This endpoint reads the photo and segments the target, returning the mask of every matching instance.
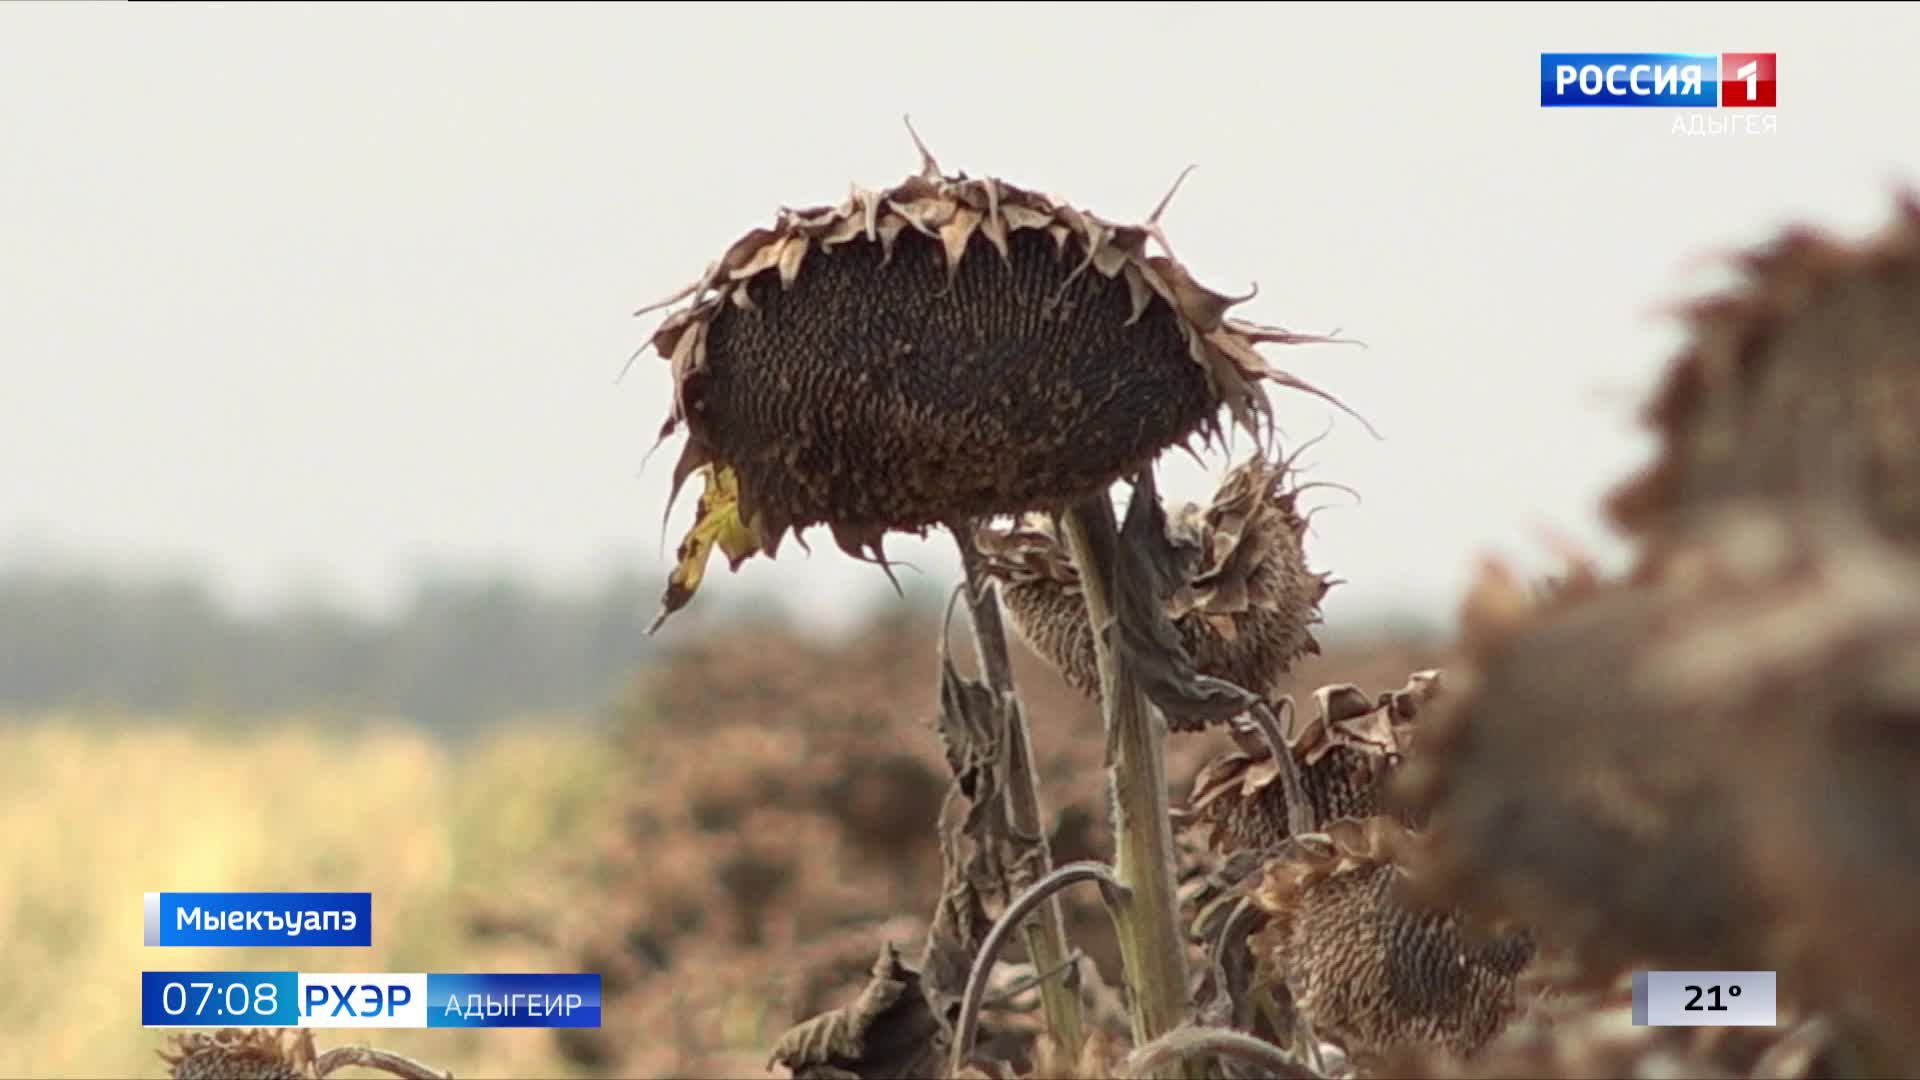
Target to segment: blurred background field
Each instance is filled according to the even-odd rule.
[[[0,1076],[162,1076],[161,1034],[138,1026],[139,979],[142,969],[385,971],[549,969],[553,959],[516,944],[482,940],[465,914],[474,895],[494,897],[544,885],[541,868],[594,820],[613,775],[596,739],[577,724],[547,723],[500,731],[463,747],[448,747],[415,730],[300,719],[223,726],[172,719],[66,715],[0,725],[0,949],[10,975],[0,983]],[[374,894],[373,949],[145,949],[141,940],[141,894],[149,890],[369,890]],[[353,1033],[463,1075],[563,1076],[574,1072],[546,1033],[510,1031],[397,1031]]]
[[[940,883],[933,829],[948,776],[932,729],[941,606],[925,593],[875,604],[851,630],[834,636],[761,616],[689,629],[615,676],[604,693],[591,680],[549,690],[569,706],[458,723],[371,720],[372,710],[239,711],[204,681],[200,709],[121,706],[10,711],[0,726],[0,951],[14,975],[0,986],[0,1076],[162,1076],[165,1033],[138,1026],[140,970],[587,971],[603,975],[607,1003],[600,1031],[318,1031],[319,1046],[375,1044],[465,1076],[764,1076],[770,1044],[792,1023],[852,998],[883,941],[916,956]],[[352,889],[374,893],[373,949],[145,949],[140,942],[144,891]],[[1029,710],[1059,860],[1107,853],[1098,719],[1090,705],[1018,646],[1015,673]],[[1430,635],[1377,625],[1364,646],[1339,637],[1295,675],[1301,690],[1335,679],[1380,690],[1445,657]],[[1073,939],[1112,979],[1118,959],[1104,920],[1089,900],[1069,908]],[[447,620],[444,652],[474,654],[510,620]],[[1215,739],[1176,740],[1169,782],[1182,796]]]

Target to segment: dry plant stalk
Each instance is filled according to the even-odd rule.
[[[970,1057],[988,980],[999,954],[1012,930],[1043,904],[1051,904],[1062,889],[1081,882],[1094,882],[1100,885],[1109,911],[1117,912],[1127,893],[1112,871],[1102,863],[1083,861],[1059,867],[1009,900],[1007,909],[981,942],[965,985],[954,1027],[952,1072],[957,1073]]]
[[[1135,1045],[1147,1045],[1186,1022],[1187,977],[1173,873],[1175,862],[1164,755],[1165,722],[1153,711],[1124,652],[1113,648],[1117,618],[1116,589],[1122,588],[1118,537],[1111,506],[1103,496],[1077,505],[1065,513],[1065,530],[1080,573],[1089,621],[1094,629],[1108,742],[1116,848],[1115,875],[1128,893],[1117,903],[1116,919],[1131,996],[1129,1002]]]
[[[1127,1080],[1152,1075],[1172,1062],[1202,1056],[1234,1057],[1259,1068],[1260,1075],[1277,1080],[1318,1080],[1318,1073],[1272,1044],[1235,1029],[1186,1026],[1170,1032],[1153,1042],[1137,1048],[1119,1070],[1119,1076]]]
[[[971,529],[952,529],[961,557],[977,655],[987,683],[1001,702],[1008,824],[1016,842],[1024,845],[1028,857],[1017,861],[1007,887],[1012,893],[1052,873],[1053,861],[1040,804],[1031,743],[1023,711],[1018,704],[998,601],[985,576],[983,559],[970,540]],[[1077,964],[1071,961],[1062,908],[1058,900],[1052,897],[1023,928],[1027,948],[1041,977],[1040,990],[1052,1037],[1071,1053],[1077,1053],[1087,1039],[1081,1013]]]

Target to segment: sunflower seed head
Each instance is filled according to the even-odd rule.
[[[1521,920],[1574,953],[1590,978],[1604,979],[1634,964],[1709,969],[1767,965],[1830,988],[1877,971],[1882,1001],[1920,1001],[1911,966],[1872,962],[1920,947],[1920,922],[1898,898],[1920,885],[1920,820],[1908,795],[1920,761],[1904,753],[1920,709],[1920,568],[1872,527],[1828,506],[1728,502],[1649,543],[1628,579],[1566,590],[1529,610],[1512,598],[1510,583],[1482,581],[1474,606],[1499,616],[1479,618],[1466,688],[1437,711],[1396,791],[1432,818],[1421,885],[1435,900]],[[1831,919],[1840,908],[1874,918]]]
[[[1264,381],[1327,395],[1266,363],[1258,347],[1329,340],[1231,318],[1235,299],[1203,287],[1171,256],[1150,251],[1161,226],[1125,226],[1004,181],[932,174],[924,169],[889,190],[855,191],[840,206],[782,212],[770,227],[750,231],[666,305],[679,305],[650,337],[653,350],[669,361],[676,390],[661,437],[686,431],[675,484],[702,469],[728,469],[737,487],[738,515],[771,556],[785,532],[829,523],[845,546],[872,551],[887,530],[918,532],[947,521],[1055,508],[1096,493],[1198,432],[1215,431],[1222,408],[1263,442],[1270,426]]]
[[[310,1080],[314,1077],[315,1049],[311,1033],[263,1029],[225,1029],[212,1032],[193,1032],[172,1037],[168,1049],[158,1052],[174,1080]]]
[[[1808,228],[1791,229],[1772,244],[1736,260],[1746,280],[1735,290],[1685,306],[1692,339],[1670,369],[1644,416],[1663,444],[1655,463],[1611,494],[1607,510],[1618,525],[1645,534],[1673,516],[1723,498],[1743,496],[1822,496],[1843,488],[1863,501],[1877,527],[1905,544],[1920,544],[1920,435],[1911,418],[1920,414],[1920,200],[1908,195],[1883,233],[1863,243],[1846,243]]]
[[[1497,1034],[1517,1011],[1516,980],[1535,952],[1532,940],[1525,932],[1494,934],[1468,924],[1459,912],[1429,909],[1406,899],[1401,853],[1419,840],[1393,820],[1376,818],[1336,820],[1324,832],[1288,839],[1267,863],[1253,899],[1268,916],[1267,925],[1253,936],[1253,947],[1270,979],[1283,980],[1294,1002],[1316,1032],[1340,1044],[1356,1062],[1370,1063],[1407,1048],[1441,1050],[1458,1055],[1471,1054]]]

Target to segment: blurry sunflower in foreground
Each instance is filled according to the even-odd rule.
[[[736,240],[697,280],[654,308],[678,305],[651,336],[650,346],[671,364],[675,397],[660,437],[684,431],[687,439],[674,471],[674,492],[698,471],[707,490],[664,597],[662,620],[692,599],[714,546],[735,566],[758,551],[774,557],[788,532],[826,524],[843,551],[884,565],[883,536],[978,517],[1057,509],[1102,491],[1177,443],[1223,435],[1221,409],[1258,436],[1269,406],[1258,384],[1269,381],[1327,395],[1264,362],[1257,345],[1329,341],[1227,317],[1240,301],[1203,287],[1169,252],[1155,212],[1143,225],[1118,225],[1064,201],[990,177],[946,176],[922,147],[923,170],[882,191],[856,187],[840,205],[791,210]]]
[[[1420,876],[1432,899],[1529,924],[1570,957],[1577,982],[1605,982],[1630,969],[1778,970],[1792,997],[1866,1019],[1881,1068],[1911,1075],[1920,1044],[1906,1020],[1920,1002],[1920,980],[1911,961],[1920,943],[1913,899],[1920,882],[1920,805],[1912,796],[1920,754],[1920,563],[1872,527],[1863,507],[1750,501],[1726,504],[1649,544],[1629,579],[1581,584],[1544,603],[1529,603],[1497,568],[1484,573],[1465,607],[1471,658],[1459,692],[1422,732],[1421,751],[1395,781],[1397,795],[1431,816]]]
[[[1858,493],[1878,530],[1909,546],[1920,544],[1920,346],[1920,196],[1908,194],[1880,234],[1860,243],[1844,241],[1811,228],[1795,228],[1737,260],[1744,279],[1735,289],[1686,305],[1690,339],[1645,412],[1662,442],[1659,459],[1612,494],[1607,507],[1616,522],[1636,533],[1656,532],[1673,515],[1729,497],[1824,497],[1842,489]]]

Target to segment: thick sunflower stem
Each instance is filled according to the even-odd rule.
[[[1128,891],[1117,903],[1116,920],[1127,985],[1134,1045],[1145,1046],[1188,1022],[1187,973],[1175,889],[1175,860],[1164,754],[1165,722],[1150,705],[1124,653],[1113,649],[1117,578],[1120,572],[1119,537],[1111,504],[1104,493],[1071,507],[1063,516],[1064,529],[1078,571],[1095,643],[1107,740],[1117,878]],[[1198,1065],[1174,1061],[1162,1075],[1183,1076]]]
[[[1054,896],[1022,927],[1027,949],[1037,972],[1055,973],[1040,980],[1042,1001],[1052,1038],[1071,1055],[1079,1055],[1085,1036],[1079,991],[1078,965],[1071,960],[1061,902]],[[1055,869],[1040,804],[1029,729],[1020,708],[1005,708],[1005,795],[1009,824],[1022,843],[1032,844],[1032,878],[1043,878]],[[984,561],[973,544],[970,531],[955,534],[965,572],[970,619],[984,679],[1003,702],[1015,699],[1010,659],[999,603],[985,575]],[[1016,890],[1031,882],[1015,882]]]

